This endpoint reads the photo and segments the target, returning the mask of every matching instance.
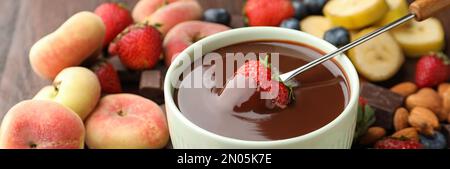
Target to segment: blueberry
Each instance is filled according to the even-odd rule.
[[[203,15],[204,20],[208,22],[218,23],[220,24],[229,25],[231,20],[231,17],[229,13],[226,9],[222,8],[212,8],[207,10],[206,10]]]
[[[324,7],[328,0],[305,0],[303,1],[306,6],[308,10],[309,14],[318,15],[322,14],[323,7]]]
[[[308,17],[308,11],[306,6],[302,1],[298,0],[293,0],[292,2],[295,12],[295,13],[294,17],[299,20],[300,20],[306,17],[307,15]]]
[[[283,20],[281,24],[280,23],[280,27],[287,28],[291,29],[300,30],[300,28],[299,21],[297,19],[293,18],[291,18]]]
[[[350,35],[349,31],[342,27],[336,27],[325,32],[324,36],[324,40],[325,40],[337,47],[341,47],[349,43],[350,43]]]
[[[439,132],[437,132],[433,135],[435,136],[428,137],[430,136],[426,136],[420,135],[419,138],[420,136],[420,141],[424,146],[424,148],[429,149],[443,149],[445,148],[447,144],[445,136],[441,133]]]

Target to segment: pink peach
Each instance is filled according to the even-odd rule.
[[[54,32],[42,38],[33,45],[30,51],[29,57],[32,68],[40,77],[48,79],[53,79],[59,72],[65,68],[73,66],[77,66],[80,64],[98,49],[101,47],[105,34],[105,27],[101,18],[93,13],[91,12],[79,12],[70,18],[60,27]]]
[[[89,148],[99,149],[120,148],[163,148],[167,143],[169,139],[169,135],[168,128],[165,116],[160,107],[152,101],[137,95],[129,94],[115,94],[103,97],[98,106],[86,122],[86,143]]]
[[[175,2],[180,0],[141,0],[139,1],[138,1],[133,9],[132,14],[132,16],[135,22],[140,22],[144,21],[144,19],[152,14],[158,9],[168,4],[164,4],[166,3],[170,3]]]
[[[219,24],[200,21],[187,21],[177,25],[169,31],[169,32],[166,36],[163,44],[164,48],[165,56],[165,63],[169,66],[173,59],[181,52],[196,41],[213,34],[225,31],[230,29],[229,27]]]
[[[83,123],[76,113],[65,107],[64,106],[52,101],[36,100],[29,100],[27,101],[23,101],[17,104],[8,111],[3,120],[0,129],[0,148],[26,149],[30,148],[45,149],[75,149],[84,147],[84,141],[85,131]]]
[[[180,1],[174,2],[160,8],[150,16],[146,18],[144,22],[147,22],[151,25],[156,25],[159,31],[164,35],[172,28],[176,25],[182,22],[192,20],[197,20],[201,19],[202,15],[202,9],[200,5],[197,1],[193,0],[187,1]]]

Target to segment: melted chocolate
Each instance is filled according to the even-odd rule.
[[[332,121],[341,113],[348,102],[350,92],[347,86],[346,79],[340,68],[332,61],[328,61],[294,78],[300,85],[294,89],[295,99],[286,109],[271,109],[264,105],[266,100],[259,99],[259,93],[254,90],[234,88],[218,89],[214,87],[188,88],[181,87],[175,91],[175,101],[181,112],[191,121],[200,127],[216,134],[237,139],[258,141],[267,140],[277,140],[290,138],[306,134],[322,127]],[[287,72],[305,64],[310,61],[323,55],[320,51],[308,46],[286,42],[272,41],[258,41],[237,44],[216,50],[221,56],[227,59],[226,53],[234,53],[241,52],[245,54],[250,52],[261,53],[279,53],[279,65],[278,69],[282,72]],[[235,76],[223,72],[230,71],[235,72],[240,65],[235,65],[235,70],[226,70],[226,66],[223,67],[222,76],[217,76],[217,72],[209,77],[222,78],[225,87]],[[193,67],[189,75],[193,75],[197,73],[205,74],[208,69],[215,68],[213,64]],[[183,78],[182,84],[193,83],[188,76]]]

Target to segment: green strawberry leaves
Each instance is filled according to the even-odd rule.
[[[271,70],[271,79],[282,83],[288,88],[289,92],[289,100],[295,100],[295,94],[293,88],[298,87],[298,83],[294,80],[290,80],[286,82],[283,82],[280,77],[280,72],[277,70]],[[259,59],[264,66],[269,69],[271,69],[271,63],[269,62],[269,58],[272,56],[268,53],[267,52],[266,57],[262,58],[259,58]]]
[[[450,64],[450,60],[449,60],[448,56],[443,53],[439,52],[440,53],[430,53],[430,55],[434,55],[440,59],[442,60],[442,61],[445,65],[449,65]]]
[[[359,104],[358,106],[357,119],[355,131],[354,140],[355,140],[362,136],[366,133],[368,129],[375,121],[375,112],[373,108],[366,104]]]

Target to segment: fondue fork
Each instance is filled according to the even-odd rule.
[[[387,25],[356,40],[334,51],[312,61],[296,69],[286,73],[279,75],[281,81],[286,82],[298,75],[326,61],[332,58],[345,52],[350,49],[368,41],[369,40],[406,22],[414,18],[418,21],[422,21],[430,17],[439,11],[449,6],[450,4],[450,0],[417,0],[411,4],[409,8],[410,12],[409,14]]]

